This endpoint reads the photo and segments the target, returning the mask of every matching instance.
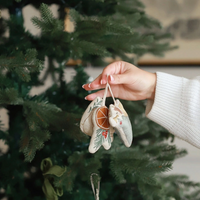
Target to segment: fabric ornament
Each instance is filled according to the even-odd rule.
[[[91,102],[85,111],[81,119],[80,124],[81,131],[87,135],[91,136],[90,144],[88,149],[90,153],[95,153],[102,145],[106,150],[110,149],[112,143],[114,139],[114,132],[116,132],[121,139],[125,146],[130,147],[133,139],[132,132],[132,127],[128,115],[124,109],[123,106],[119,100],[115,100],[110,86],[107,82],[103,98],[97,97]],[[105,106],[105,102],[108,90],[109,89],[114,102],[114,106],[112,103],[109,107],[109,109]]]
[[[114,127],[115,131],[122,141],[126,147],[130,147],[132,143],[133,138],[132,129],[131,123],[127,113],[126,112],[123,107],[123,106],[119,100],[117,98],[115,105],[112,105],[112,103],[109,107],[109,122],[112,127]]]
[[[92,119],[93,113],[95,108],[99,108],[101,106],[102,102],[102,98],[98,97],[96,97],[89,105],[85,111],[81,119],[80,123],[80,127],[81,131],[87,135],[92,136],[93,130],[93,124]]]
[[[51,160],[50,158],[46,158],[42,160],[40,168],[43,173],[44,178],[44,182],[42,188],[43,191],[45,195],[46,199],[47,200],[58,200],[58,196],[62,196],[63,195],[63,191],[62,187],[57,187],[53,184],[54,178],[53,180],[53,176],[61,177],[66,171],[66,167],[64,167],[64,168],[57,165],[53,165]]]
[[[98,97],[91,102],[84,113],[81,119],[80,124],[81,131],[85,133],[87,135],[91,136],[90,144],[88,149],[90,153],[95,153],[102,145],[106,150],[110,149],[113,139],[114,129],[110,126],[108,116],[108,109],[105,105],[105,101],[107,93],[108,87],[107,85],[105,91],[103,98]]]
[[[115,130],[115,131],[122,141],[126,147],[130,147],[132,143],[133,138],[132,127],[130,120],[127,113],[124,108],[122,104],[118,99],[116,101],[115,99],[110,86],[107,82],[107,84],[114,102],[114,106],[113,104],[110,104],[109,109],[109,120],[110,126],[112,126]]]

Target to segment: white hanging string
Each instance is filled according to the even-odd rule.
[[[108,87],[110,91],[112,97],[115,105],[116,105],[116,102],[113,94],[110,86],[108,82],[107,85],[108,83]]]
[[[105,106],[105,102],[107,94],[108,88],[108,84],[107,82],[106,86],[103,98],[102,105],[103,106]]]
[[[116,102],[113,94],[110,86],[108,82],[108,76],[109,76],[107,73],[107,81],[104,94],[102,104],[102,106],[105,106],[105,102],[108,90],[108,88],[110,92],[113,100],[115,105],[116,103]]]
[[[95,200],[99,200],[100,185],[100,179],[98,174],[94,173],[93,172],[90,176],[90,178],[92,189],[94,194]],[[98,177],[98,181],[96,190],[95,190],[93,178],[94,175]]]

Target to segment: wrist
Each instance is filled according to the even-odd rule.
[[[157,78],[156,73],[151,73],[150,82],[150,86],[148,92],[147,99],[152,100],[154,100],[155,97],[156,85]]]

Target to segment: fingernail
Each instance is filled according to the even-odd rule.
[[[83,87],[81,88],[84,88],[85,84],[81,86]]]
[[[111,74],[110,77],[110,81],[114,81],[114,78]]]
[[[91,83],[87,86],[90,88],[91,88]]]
[[[101,80],[100,83],[102,84],[106,84],[106,81],[105,80]]]
[[[87,100],[87,97],[86,97],[83,99]]]

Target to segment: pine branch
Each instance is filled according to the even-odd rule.
[[[25,157],[25,161],[27,161],[31,162],[33,159],[37,150],[39,150],[44,147],[44,142],[45,142],[50,139],[50,132],[47,130],[57,114],[61,111],[59,108],[54,105],[50,104],[46,102],[39,102],[26,101],[23,105],[23,110],[24,114],[27,124],[27,126],[21,138],[20,150],[24,153]]]
[[[61,32],[63,32],[64,28],[64,24],[62,20],[57,19],[54,17],[52,12],[46,4],[42,3],[40,7],[41,19],[37,17],[33,17],[31,21],[36,27],[42,30],[42,32],[47,33],[53,34]]]
[[[38,128],[34,131],[29,130],[29,128],[26,128],[23,133],[22,138],[21,136],[20,147],[20,151],[24,153],[25,157],[25,161],[27,161],[31,162],[34,158],[37,150],[39,150],[43,148],[45,142],[50,139],[50,132],[47,130],[43,130]]]
[[[31,162],[34,158],[36,153],[36,149],[34,145],[35,145],[33,141],[32,143],[28,143],[30,144],[25,148],[24,148],[23,152],[25,156],[25,161],[27,162]]]
[[[29,126],[30,130],[35,131],[37,127],[38,126],[44,128],[48,127],[52,122],[52,121],[61,110],[61,109],[56,106],[56,105],[48,103],[49,102],[37,102],[27,101],[25,102],[24,103],[23,109],[24,111],[24,115]]]
[[[13,85],[13,81],[7,77],[6,77],[4,72],[2,72],[4,71],[0,69],[0,87],[2,88],[6,87],[4,88],[11,87]]]
[[[184,150],[181,150],[177,149],[175,145],[170,145],[162,143],[160,145],[159,143],[154,145],[149,145],[146,149],[145,151],[152,156],[152,161],[155,160],[159,161],[163,160],[168,161],[172,161],[176,158],[179,158],[185,156],[187,153],[187,151],[183,149]]]
[[[160,183],[165,191],[165,193],[176,198],[178,198],[184,194],[185,199],[187,196],[188,198],[186,199],[197,199],[199,193],[200,183],[197,183],[189,181],[187,176],[185,175],[170,175],[166,176],[161,176],[159,180]]]
[[[165,194],[163,194],[161,188],[162,190],[162,186],[161,185],[157,185],[153,184],[154,185],[148,184],[143,182],[145,181],[140,181],[139,179],[138,184],[138,189],[140,193],[143,197],[143,199],[151,200],[160,199],[158,200],[162,199],[164,200],[163,197],[165,197]]]
[[[181,187],[189,188],[190,187],[200,187],[200,183],[193,182],[188,180],[188,176],[184,175],[169,175],[171,176],[164,178],[167,179],[173,180],[173,182],[176,186]]]
[[[76,29],[76,33],[77,31],[79,35],[92,34],[104,35],[105,34],[112,33],[117,35],[133,33],[133,30],[128,26],[121,23],[121,25],[110,17],[107,16],[105,17],[84,16],[79,14],[76,10],[72,9],[71,9],[69,14],[71,21],[73,21],[75,23]]]
[[[200,198],[200,189],[193,191],[186,195],[184,196],[188,199],[199,200]]]
[[[5,88],[7,89],[2,90],[4,89],[0,89],[0,104],[13,105],[22,105],[23,103],[23,99],[20,97],[19,96],[18,92],[13,88]]]
[[[120,162],[112,161],[111,160],[110,167],[110,168],[114,176],[117,181],[123,183],[125,179],[124,175],[123,174],[121,169],[119,168]]]
[[[22,52],[17,52],[14,57],[9,58],[6,56],[0,56],[0,66],[1,70],[6,70],[15,72],[21,79],[28,82],[31,78],[30,73],[40,71],[43,67],[43,62],[39,60],[36,58],[37,54],[36,50],[32,49],[28,49],[25,54],[24,56]]]
[[[58,187],[63,186],[65,186],[67,191],[71,191],[73,188],[73,183],[77,175],[83,181],[88,181],[91,174],[92,173],[98,173],[99,169],[100,167],[101,169],[101,163],[99,159],[97,157],[89,159],[87,158],[86,160],[87,154],[84,153],[86,152],[75,152],[68,158],[69,164],[69,165],[66,172],[62,177],[58,178],[57,179],[54,184]]]
[[[130,8],[144,9],[145,7],[143,3],[141,1],[137,0],[131,1],[133,0],[126,0],[126,3],[124,3],[124,0],[118,0],[118,2],[117,6],[123,6],[123,8],[126,8],[126,12],[127,14]]]
[[[143,180],[145,183],[152,184],[156,185],[155,176],[156,174],[171,170],[172,163],[167,161],[161,160],[163,161],[150,161],[150,156],[149,158],[148,154],[142,153],[142,151],[138,152],[137,150],[132,149],[128,151],[126,150],[117,152],[117,154],[115,155],[111,155],[111,164],[110,166],[115,178],[122,183],[125,179],[125,174],[131,174],[138,178],[138,180]]]
[[[82,51],[83,53],[83,48],[86,54],[87,53],[91,55],[105,56],[109,56],[110,55],[108,51],[107,51],[105,47],[99,45],[91,42],[78,40],[74,39],[74,41],[72,45],[71,43],[71,48],[74,53],[73,52],[73,57],[78,58],[82,57],[83,56]]]
[[[27,149],[30,142],[30,138],[31,140],[30,135],[31,135],[29,129],[28,129],[24,130],[24,131],[21,137],[20,144],[20,151],[22,152],[26,150],[24,149]]]
[[[148,132],[149,131],[148,120],[149,119],[145,118],[141,115],[137,115],[134,121],[134,126],[132,127],[133,129],[134,137],[140,136]]]
[[[94,0],[92,1],[100,2],[104,2],[106,0]]]

